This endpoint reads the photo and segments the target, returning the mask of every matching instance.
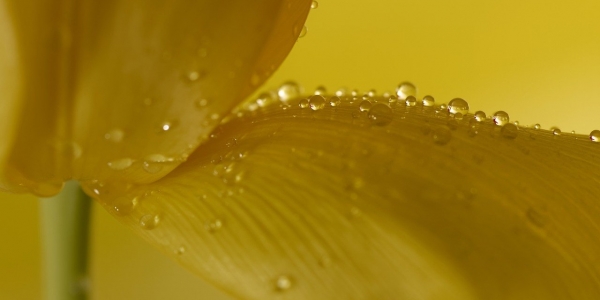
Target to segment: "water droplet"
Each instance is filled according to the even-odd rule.
[[[539,130],[541,127],[541,125],[539,124],[535,124],[534,127],[535,130]]]
[[[600,142],[600,130],[593,130],[590,134],[589,136],[591,141],[596,142]]]
[[[518,128],[515,124],[511,123],[506,123],[501,129],[501,134],[504,138],[511,139],[515,139],[518,135]]]
[[[393,113],[391,108],[385,104],[379,103],[372,106],[369,111],[368,117],[373,125],[382,126],[388,125],[393,119]]]
[[[307,32],[307,27],[304,25],[301,31],[300,30],[299,38],[304,38],[302,37],[306,36]]]
[[[359,109],[361,112],[365,112],[369,111],[372,105],[370,101],[366,100],[364,100],[360,103],[359,108]]]
[[[449,102],[447,107],[448,111],[452,114],[456,114],[459,113],[464,115],[464,114],[468,113],[469,109],[469,106],[467,101],[461,98],[454,98]]]
[[[561,135],[562,131],[557,127],[551,127],[551,129],[550,129],[552,133],[552,134],[556,136]]]
[[[128,197],[123,196],[116,198],[112,203],[112,208],[114,212],[118,215],[123,216],[127,215],[134,211],[137,206],[138,202],[138,200],[135,196],[133,199]]]
[[[431,107],[435,105],[435,100],[433,96],[427,95],[422,99],[422,103],[424,107]]]
[[[108,165],[111,169],[116,170],[124,170],[130,167],[133,163],[133,159],[129,158],[123,158],[108,162]]]
[[[343,97],[347,95],[348,93],[348,89],[344,87],[340,88],[335,92],[335,95],[339,97]]]
[[[174,129],[174,128],[176,124],[174,122],[170,122],[166,121],[160,124],[160,132],[167,132]]]
[[[106,133],[104,136],[105,139],[112,142],[117,143],[122,141],[124,137],[124,133],[121,129],[117,128],[115,128]]]
[[[301,108],[305,108],[309,107],[309,100],[307,99],[301,99],[299,102],[299,107]]]
[[[314,95],[309,98],[309,100],[310,108],[315,111],[323,109],[325,106],[325,99],[323,96],[319,95]]]
[[[444,145],[448,143],[451,139],[452,135],[450,130],[448,127],[444,126],[439,126],[434,129],[433,136],[432,136],[435,143],[439,145]]]
[[[213,233],[217,231],[222,228],[223,224],[223,223],[220,219],[216,219],[209,222],[205,225],[206,229],[211,233]]]
[[[398,97],[398,99],[403,100],[404,100],[409,96],[416,96],[417,90],[415,86],[412,83],[408,82],[404,82],[400,84],[399,84],[396,90],[396,93]]]
[[[290,289],[293,285],[293,283],[290,277],[283,275],[281,276],[280,276],[276,279],[275,286],[277,291],[285,291]]]
[[[499,126],[502,126],[508,123],[509,123],[509,114],[503,111],[497,111],[493,116],[492,118],[495,124]]]
[[[163,166],[167,163],[173,162],[175,160],[172,158],[168,158],[161,154],[153,154],[146,156],[144,161],[143,163],[143,167],[145,171],[152,174],[160,172],[163,168]]]
[[[376,90],[374,89],[372,89],[368,91],[366,95],[371,98],[375,97],[377,94]]]
[[[474,115],[474,119],[478,122],[483,122],[487,117],[485,113],[486,112],[480,111],[476,111]]]
[[[154,229],[159,223],[161,218],[157,215],[148,214],[143,216],[142,216],[139,221],[140,225],[143,229],[150,230]]]
[[[179,255],[183,255],[185,253],[186,249],[184,246],[180,246],[180,247],[174,250],[174,254]]]
[[[327,92],[325,87],[323,86],[318,86],[315,90],[314,95],[325,95],[326,93]]]
[[[311,8],[313,9],[317,9],[319,5],[319,3],[315,0],[313,0],[311,4]]]
[[[329,100],[330,105],[334,107],[342,105],[341,104],[341,99],[337,96],[332,96],[334,97],[330,97]]]
[[[265,92],[266,93],[261,93],[258,97],[256,101],[256,104],[260,107],[264,107],[274,101],[273,97],[272,97],[271,93]]]
[[[280,100],[285,102],[293,98],[294,98],[298,97],[301,93],[301,88],[297,83],[290,81],[281,85],[278,90],[277,93],[280,99]]]
[[[200,77],[200,73],[196,71],[193,71],[188,74],[188,80],[192,82],[193,82],[199,79]]]
[[[408,96],[408,98],[407,96],[405,100],[406,106],[407,106],[411,107],[416,106],[417,102],[416,98],[413,96]]]

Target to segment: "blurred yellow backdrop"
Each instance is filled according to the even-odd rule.
[[[490,113],[496,110],[507,110],[513,120],[518,120],[523,124],[541,123],[543,128],[558,126],[564,131],[574,130],[586,134],[593,129],[600,128],[600,83],[600,1],[546,1],[508,0],[499,2],[466,0],[442,1],[425,0],[419,1],[382,0],[378,1],[322,0],[309,17],[307,35],[300,39],[288,59],[274,76],[263,88],[272,88],[289,79],[299,81],[310,93],[319,85],[324,85],[331,91],[344,86],[365,92],[372,87],[380,92],[391,90],[401,81],[408,80],[417,85],[420,95],[431,94],[440,102],[446,102],[455,96],[469,100],[472,110],[483,110]],[[91,272],[94,283],[94,299],[228,299],[221,294],[162,256],[115,221],[98,207],[94,207]],[[0,199],[0,299],[40,299],[40,259],[37,200],[29,196],[2,195]]]

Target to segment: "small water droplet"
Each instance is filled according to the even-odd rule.
[[[313,9],[317,9],[319,5],[319,3],[315,0],[313,0],[311,4],[311,8]]]
[[[330,97],[329,100],[330,105],[334,107],[339,106],[340,106],[342,101],[341,100],[338,96],[332,96],[334,97]]]
[[[359,109],[361,112],[365,112],[369,111],[372,105],[370,101],[366,100],[364,100],[360,103],[359,108]]]
[[[159,223],[161,218],[157,215],[148,214],[143,216],[142,216],[139,221],[140,225],[143,229],[150,230],[154,229]]]
[[[540,124],[536,124],[533,126],[535,130],[539,130],[541,127],[541,125]]]
[[[289,290],[293,285],[293,283],[290,277],[284,275],[277,277],[275,284],[276,290],[281,292],[284,291]]]
[[[403,100],[407,100],[405,99],[409,96],[416,96],[417,90],[415,86],[412,83],[408,82],[404,82],[400,84],[399,84],[396,90],[396,93],[398,97],[398,99]]]
[[[449,102],[447,107],[449,112],[452,114],[462,113],[463,115],[469,112],[469,106],[467,101],[461,98],[454,98]]]
[[[278,90],[277,93],[280,99],[280,100],[285,102],[293,98],[294,98],[298,97],[301,93],[301,88],[296,82],[290,81],[281,85]]]
[[[433,136],[432,136],[435,143],[439,145],[444,145],[448,143],[451,140],[452,134],[449,128],[445,126],[439,126],[435,128],[433,132]]]
[[[304,25],[300,32],[299,37],[300,38],[304,38],[302,37],[306,36],[307,32],[307,27]]]
[[[327,91],[325,87],[323,86],[318,86],[315,90],[314,95],[325,95]]]
[[[202,109],[207,106],[209,102],[208,100],[204,98],[199,98],[201,99],[196,99],[194,102],[195,107],[199,109]]]
[[[347,95],[348,93],[348,89],[344,87],[340,88],[335,92],[335,95],[339,97],[343,97]]]
[[[272,97],[271,93],[265,92],[266,93],[261,93],[258,97],[256,101],[256,104],[260,107],[264,107],[274,101],[273,97]]]
[[[550,129],[552,133],[552,134],[556,136],[561,135],[562,131],[557,127],[551,127],[551,129]]]
[[[118,128],[114,128],[105,134],[104,137],[107,140],[111,142],[117,143],[122,141],[124,137],[124,131]]]
[[[600,142],[600,130],[593,130],[590,134],[589,136],[591,141],[596,142]]]
[[[372,89],[368,91],[366,95],[371,98],[375,97],[377,94],[376,90],[374,89]]]
[[[192,82],[197,81],[200,77],[200,73],[196,71],[193,71],[188,74],[188,80]]]
[[[302,108],[308,108],[309,106],[309,100],[307,99],[301,99],[299,102],[299,107]]]
[[[134,211],[137,206],[138,202],[138,200],[135,196],[133,199],[129,197],[122,196],[117,198],[112,202],[112,208],[114,212],[118,215],[123,216],[127,215]]]
[[[424,107],[433,107],[435,104],[435,100],[433,96],[427,95],[422,99],[422,103]]]
[[[511,123],[506,123],[501,129],[501,134],[504,138],[511,139],[515,139],[518,135],[518,128],[515,124]]]
[[[483,122],[487,117],[485,113],[486,112],[480,111],[476,111],[474,115],[474,119],[478,122]]]
[[[213,233],[217,231],[222,228],[223,224],[223,223],[220,219],[216,219],[206,223],[205,228],[211,233]]]
[[[314,95],[309,98],[309,102],[310,108],[314,111],[320,110],[324,108],[325,106],[325,99],[323,96],[319,95]]]
[[[416,98],[413,96],[408,96],[408,98],[407,96],[405,100],[406,106],[407,106],[411,107],[416,106],[417,102]]]
[[[495,124],[499,126],[502,126],[508,123],[509,123],[509,114],[503,111],[497,111],[493,116],[492,118]]]
[[[368,117],[373,125],[382,126],[388,125],[393,119],[393,113],[391,108],[385,104],[379,103],[372,106],[368,113]]]
[[[133,159],[129,158],[123,158],[115,160],[108,162],[108,165],[111,169],[116,170],[124,170],[130,167],[133,163]]]
[[[179,255],[183,255],[185,253],[186,249],[184,246],[180,246],[180,247],[174,250],[174,254]]]

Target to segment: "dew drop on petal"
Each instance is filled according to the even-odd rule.
[[[363,100],[359,105],[359,110],[362,112],[366,112],[370,110],[372,105],[370,101],[366,100]]]
[[[556,136],[561,135],[562,131],[557,127],[553,127],[549,130],[551,130],[552,134]]]
[[[325,95],[327,92],[326,88],[323,86],[318,86],[315,90],[314,95]]]
[[[540,124],[536,124],[533,126],[535,130],[539,130],[541,127],[541,125]]]
[[[188,80],[192,82],[197,81],[200,77],[200,73],[196,71],[193,71],[188,73]]]
[[[154,229],[159,223],[161,218],[157,215],[148,214],[143,216],[142,216],[139,221],[140,225],[143,229],[150,230]]]
[[[393,117],[393,113],[391,108],[385,104],[379,103],[372,106],[369,111],[368,117],[373,125],[382,126],[388,125],[392,121]]]
[[[278,97],[279,96],[280,100],[285,102],[291,99],[298,97],[301,93],[301,89],[299,85],[295,82],[291,81],[285,83],[280,86],[277,92]]]
[[[349,93],[347,88],[343,87],[341,88],[339,88],[335,93],[336,96],[341,97],[347,96],[348,94]]]
[[[205,225],[206,229],[211,233],[213,233],[221,229],[223,225],[223,223],[220,219],[216,219],[209,222]]]
[[[275,286],[276,290],[282,292],[291,289],[293,285],[293,283],[290,277],[283,275],[276,278]]]
[[[510,121],[508,113],[507,113],[503,111],[497,111],[493,116],[492,118],[495,124],[499,126],[502,126],[506,124]]]
[[[480,111],[476,111],[474,115],[474,119],[478,122],[483,122],[486,118],[487,117],[485,113],[486,112]]]
[[[594,142],[600,142],[600,130],[593,130],[590,134],[590,140]]]
[[[329,100],[330,105],[334,107],[342,105],[341,104],[341,99],[337,96],[332,96],[334,97],[330,97]]]
[[[112,202],[112,208],[114,212],[118,215],[123,216],[127,215],[134,211],[137,206],[138,202],[138,198],[133,198],[122,196],[117,198]]]
[[[417,90],[415,86],[412,83],[408,82],[404,82],[400,84],[399,84],[396,90],[396,94],[400,100],[404,100],[409,96],[416,96]]]
[[[256,103],[259,107],[264,107],[266,106],[274,100],[271,94],[267,92],[263,92],[265,93],[261,93],[257,98]]]
[[[309,100],[307,99],[301,99],[298,104],[300,108],[308,108],[309,106]]]
[[[447,108],[448,110],[451,114],[455,114],[459,113],[463,115],[469,112],[469,106],[467,101],[461,98],[453,98],[448,104]]]
[[[123,158],[115,160],[108,162],[108,165],[111,169],[116,170],[124,170],[130,167],[133,163],[133,159],[129,158]]]
[[[317,9],[319,5],[319,3],[315,0],[313,0],[311,4],[311,8],[313,9]]]
[[[423,96],[422,103],[424,107],[431,107],[435,105],[435,101],[434,97],[428,95],[424,97]]]
[[[319,95],[314,95],[309,98],[309,104],[311,109],[315,111],[323,109],[325,106],[325,99],[323,96]]]
[[[504,138],[511,139],[515,139],[518,135],[518,126],[512,123],[506,123],[501,129],[501,134]]]
[[[307,27],[304,25],[300,32],[299,37],[300,38],[304,38],[302,37],[306,36],[307,32]]]
[[[406,106],[412,107],[416,106],[417,102],[416,98],[413,96],[407,96],[405,100]]]

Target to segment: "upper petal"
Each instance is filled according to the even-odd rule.
[[[65,179],[72,178],[88,181],[103,181],[107,180],[143,183],[162,177],[186,158],[220,121],[223,115],[266,79],[266,75],[279,65],[298,37],[293,29],[303,23],[310,7],[310,0],[283,1],[273,0],[249,1],[129,1],[113,0],[106,1],[22,1],[9,3],[9,11],[13,19],[21,55],[20,66],[26,79],[20,99],[24,107],[20,115],[19,132],[9,158],[7,180],[13,189],[29,189],[35,193],[45,195],[56,192]]]
[[[592,299],[600,292],[600,252],[597,196],[600,192],[598,145],[581,136],[555,136],[546,131],[508,125],[503,128],[488,120],[476,122],[471,114],[456,118],[445,110],[393,103],[390,109],[387,99],[331,101],[315,96],[309,100],[295,101],[244,114],[217,128],[216,135],[169,175],[147,186],[133,187],[119,197],[100,198],[101,202],[122,221],[170,255],[208,280],[242,298],[335,299]]]

